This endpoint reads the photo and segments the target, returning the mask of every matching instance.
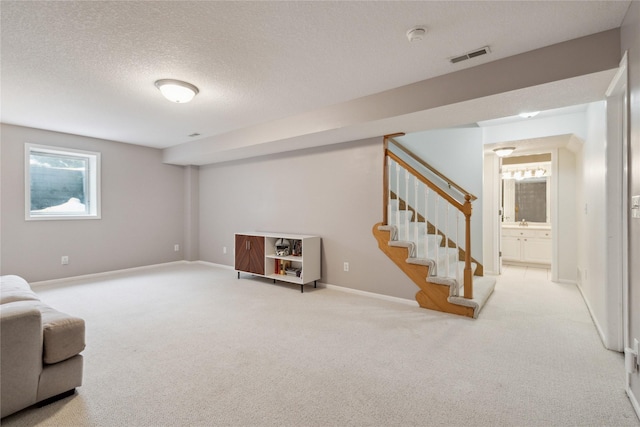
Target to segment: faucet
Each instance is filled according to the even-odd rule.
[[[524,218],[523,218],[520,223],[519,226],[528,226],[528,222],[526,222]]]

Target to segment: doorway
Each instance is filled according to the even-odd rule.
[[[552,224],[551,220],[552,204],[552,162],[551,153],[508,156],[500,159],[500,195],[499,199],[501,216],[500,221],[500,257],[502,264],[548,269],[552,267]]]

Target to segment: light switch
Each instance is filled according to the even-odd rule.
[[[640,195],[635,195],[637,196],[632,196],[631,201],[631,217],[634,218],[640,218]]]

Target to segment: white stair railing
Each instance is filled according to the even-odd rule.
[[[444,189],[433,182],[392,152],[385,148],[385,172],[384,193],[386,204],[383,213],[385,224],[396,226],[399,233],[395,236],[400,240],[414,243],[415,251],[411,256],[424,259],[430,259],[435,263],[435,267],[429,274],[453,279],[459,284],[464,280],[464,298],[472,298],[470,243],[470,229],[471,201],[474,196],[455,188],[464,198],[464,202],[458,201]],[[464,277],[461,278],[459,254],[462,250],[465,254],[464,265]],[[465,216],[464,231],[460,237],[460,214]],[[413,176],[413,191],[410,192],[410,182]],[[435,232],[431,235],[427,234],[431,227]],[[458,286],[453,292],[458,295]],[[455,208],[454,214],[451,213],[451,207]],[[433,241],[433,251],[431,251],[431,241]],[[404,211],[401,216],[401,204]],[[420,194],[425,199],[420,201]],[[404,179],[404,185],[400,184]]]

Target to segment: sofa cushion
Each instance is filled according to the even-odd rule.
[[[36,304],[42,315],[43,335],[43,362],[47,364],[53,364],[65,360],[78,354],[85,349],[85,323],[83,319],[60,312],[42,303]]]
[[[13,302],[19,302],[24,305],[31,305],[40,311],[42,320],[43,360],[44,364],[53,364],[70,358],[80,353],[85,347],[85,325],[84,320],[58,311],[40,301],[38,297],[31,289],[27,281],[18,276],[12,275],[0,276],[0,292],[1,304],[7,304]]]
[[[27,281],[20,277],[13,275],[5,275],[0,277],[0,304],[4,304],[19,301],[27,301],[31,300],[35,301],[39,301],[38,297],[31,289]]]

